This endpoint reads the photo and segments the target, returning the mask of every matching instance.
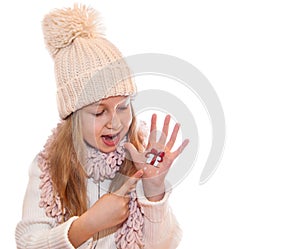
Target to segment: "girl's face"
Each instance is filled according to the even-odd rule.
[[[82,108],[81,114],[82,126],[82,131],[84,140],[90,145],[96,148],[105,153],[111,152],[115,150],[118,144],[127,133],[131,124],[132,120],[132,114],[129,96],[116,96],[103,99],[98,102]]]

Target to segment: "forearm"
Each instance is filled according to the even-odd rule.
[[[172,249],[176,247],[180,241],[181,237],[181,230],[169,206],[168,201],[171,189],[166,182],[164,195],[161,200],[155,201],[149,200],[144,192],[144,186],[137,186],[137,192],[140,204],[144,211],[145,223],[145,232],[144,236],[145,242],[145,249],[155,248],[158,249]]]
[[[124,220],[115,221],[113,217],[106,212],[110,208],[106,205],[102,205],[96,206],[94,205],[83,214],[76,219],[72,224],[69,230],[68,236],[70,241],[75,248],[78,247],[98,233],[107,233],[108,229],[111,232],[116,232],[118,225],[116,224],[121,224]],[[107,205],[109,205],[112,210],[111,203]]]
[[[93,236],[94,232],[88,224],[87,218],[86,215],[83,214],[83,215],[78,218],[79,219],[74,220],[69,230],[68,235],[70,243],[76,248],[78,247],[86,241]]]
[[[73,249],[74,247],[70,242],[68,238],[68,232],[72,222],[77,218],[73,217],[66,222],[57,226],[52,227],[52,222],[48,219],[36,219],[24,220],[18,223],[15,234],[16,240],[17,248],[22,249],[28,248],[37,249],[43,249],[50,248],[54,249],[59,248],[66,248]]]
[[[79,246],[94,235],[94,234],[101,233],[107,230],[115,231],[117,227],[121,224],[127,219],[129,212],[128,206],[129,198],[126,198],[113,193],[103,195],[99,200],[76,220],[73,223],[69,231],[69,239],[75,248]],[[117,192],[121,195],[124,195],[120,192]]]

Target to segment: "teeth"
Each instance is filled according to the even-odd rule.
[[[114,135],[104,135],[104,137],[105,137],[112,140],[117,137],[118,134]]]

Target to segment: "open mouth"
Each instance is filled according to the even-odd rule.
[[[120,133],[116,133],[118,134],[113,134],[103,135],[101,136],[104,143],[105,144],[108,146],[113,146],[117,145],[120,139]]]

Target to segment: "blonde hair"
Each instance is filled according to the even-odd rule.
[[[86,182],[87,176],[83,166],[85,154],[85,144],[82,133],[80,110],[73,113],[64,120],[62,122],[57,128],[57,134],[55,138],[52,142],[49,148],[50,175],[53,184],[54,192],[59,195],[62,205],[62,210],[64,207],[67,211],[65,218],[65,221],[68,216],[79,216],[85,212],[88,208],[87,187]],[[136,170],[128,154],[121,167],[118,175],[113,180],[109,191],[113,191],[119,188],[125,180],[124,176],[130,176],[136,172]],[[137,127],[136,119],[133,110],[132,112],[132,121],[128,133],[128,140],[140,151],[143,147],[143,143],[142,138],[139,133]]]

